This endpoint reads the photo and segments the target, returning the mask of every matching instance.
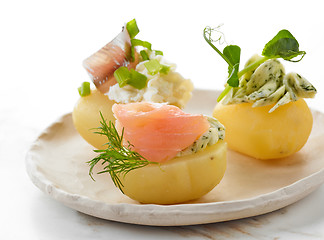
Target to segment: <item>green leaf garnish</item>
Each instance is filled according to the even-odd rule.
[[[300,55],[302,55],[300,59],[296,61],[300,61],[303,58],[306,53],[305,51],[299,51],[299,44],[298,42],[291,33],[287,30],[282,30],[278,32],[278,33],[275,37],[266,44],[263,50],[262,55],[269,58],[282,58],[285,60],[292,61],[291,59]]]
[[[227,82],[231,87],[238,87],[239,83],[239,79],[237,74],[238,72],[240,60],[240,55],[241,51],[240,47],[239,47],[235,45],[228,45],[230,46],[226,46],[223,50],[223,53],[231,64],[229,64],[228,68],[228,72],[229,76]]]
[[[90,82],[83,82],[79,88],[78,89],[79,94],[82,98],[83,97],[90,95],[91,92],[90,87]]]
[[[225,89],[220,95],[217,100],[219,101],[229,92],[232,87],[236,87],[239,85],[238,68],[239,70],[240,56],[241,50],[239,46],[234,45],[230,45],[226,47],[223,49],[223,53],[212,43],[215,42],[220,42],[222,38],[222,36],[216,39],[212,39],[212,34],[215,30],[216,31],[218,32],[218,28],[214,28],[206,27],[204,30],[204,37],[207,43],[226,61],[228,65],[228,74],[227,85]]]
[[[139,33],[139,29],[138,27],[135,19],[134,19],[130,21],[126,24],[126,28],[129,34],[131,39],[132,39]]]
[[[290,61],[297,62],[301,60],[305,56],[306,52],[304,51],[299,51],[299,43],[288,30],[283,30],[279,31],[277,35],[266,44],[264,48],[262,53],[263,57],[247,66],[239,72],[240,54],[240,48],[235,45],[226,46],[223,51],[223,54],[212,42],[220,42],[223,36],[219,36],[217,39],[212,38],[212,33],[215,32],[220,33],[219,27],[215,28],[205,27],[203,34],[204,38],[209,45],[227,62],[228,66],[228,71],[229,75],[226,86],[224,90],[220,95],[216,101],[219,101],[228,94],[233,87],[239,87],[239,78],[249,71],[255,70],[259,66],[266,61],[270,59],[279,58]],[[293,61],[292,59],[301,55],[301,59]]]
[[[123,193],[122,189],[123,185],[119,177],[124,177],[128,173],[133,170],[144,167],[150,164],[158,164],[158,163],[149,161],[139,154],[131,149],[133,146],[127,141],[127,146],[123,145],[123,137],[124,129],[121,135],[119,135],[114,125],[110,120],[108,124],[100,111],[101,120],[100,122],[101,126],[97,128],[96,134],[99,134],[107,137],[108,142],[106,144],[107,148],[102,150],[93,150],[100,155],[87,162],[90,167],[89,172],[90,177],[94,180],[93,175],[93,170],[96,165],[100,162],[104,167],[102,171],[98,172],[98,174],[109,173],[112,180],[116,187],[118,187]]]
[[[212,43],[215,42],[220,42],[222,40],[222,36],[220,36],[216,39],[212,38],[212,33],[215,32],[219,33],[219,31],[218,29],[220,26],[216,28],[207,27],[204,29],[204,33],[203,35],[206,42],[228,63],[228,65],[232,65],[233,68],[233,65],[229,59]]]
[[[132,86],[138,89],[141,89],[145,87],[147,82],[147,77],[144,75],[138,72],[133,69],[129,70],[128,69],[127,67],[121,66],[123,67],[119,67],[114,73],[114,76],[116,80],[119,85],[119,87],[123,87],[127,84]]]
[[[237,87],[239,86],[239,82],[238,73],[239,63],[236,63],[233,67],[233,68],[228,69],[232,72],[229,72],[230,75],[229,76],[227,82],[228,85],[232,87]]]

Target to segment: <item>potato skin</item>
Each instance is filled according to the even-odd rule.
[[[199,198],[213,189],[222,179],[226,168],[226,162],[227,144],[221,140],[219,142],[200,151],[194,154],[175,158],[164,163],[155,165],[151,165],[138,169],[132,171],[125,175],[120,177],[121,181],[124,186],[122,189],[127,196],[142,203],[161,204],[172,204],[179,203]]]
[[[115,124],[115,118],[112,112],[112,105],[116,102],[109,100],[108,97],[96,89],[92,90],[90,95],[84,97],[80,97],[75,106],[72,113],[72,117],[74,125],[76,129],[83,138],[90,144],[98,149],[106,148],[103,146],[107,141],[107,137],[94,133],[95,129],[94,128],[100,127],[100,120],[101,122],[100,111],[103,115],[103,116],[107,122],[111,121]]]
[[[281,106],[271,113],[267,113],[274,105],[252,108],[252,103],[246,103],[226,105],[218,103],[213,112],[213,116],[219,120],[226,128],[226,135],[225,140],[228,144],[229,148],[241,153],[245,154],[258,159],[272,159],[286,157],[300,150],[307,141],[312,129],[313,121],[311,112],[306,103],[303,99],[293,102]]]

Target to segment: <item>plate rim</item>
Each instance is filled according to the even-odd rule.
[[[120,222],[129,223],[140,225],[163,226],[178,226],[202,224],[220,222],[256,216],[253,212],[247,213],[247,211],[257,207],[264,207],[263,211],[256,215],[260,215],[277,210],[296,202],[309,194],[318,188],[324,181],[324,168],[318,171],[289,185],[271,192],[263,194],[250,198],[238,200],[204,203],[187,203],[169,205],[147,204],[117,203],[107,203],[92,199],[86,196],[77,194],[73,194],[56,187],[54,183],[47,179],[43,174],[36,170],[37,166],[32,160],[32,156],[29,151],[26,156],[26,166],[27,172],[33,183],[42,191],[56,200],[71,208],[89,215],[108,220],[112,220]],[[167,217],[171,219],[179,214],[188,216],[203,215],[207,217],[204,221],[190,218],[187,221],[162,223],[158,220],[156,221],[157,216]],[[293,189],[300,188],[300,184],[307,187],[310,180],[312,180],[316,179],[316,184],[301,193]],[[126,212],[131,210],[136,209],[137,216],[133,216],[133,221],[124,218]],[[92,208],[100,209],[102,213],[89,211],[84,209],[84,202]],[[142,216],[147,214],[151,214],[152,209],[155,211],[151,218],[143,220]],[[259,198],[270,199],[272,204],[266,203],[266,200],[260,203]],[[106,214],[110,211],[102,211],[102,206],[110,208],[112,214]],[[238,211],[243,212],[241,216],[233,217],[232,215]],[[275,202],[281,202],[280,206],[273,207]],[[231,216],[221,216],[214,217],[215,214],[219,215],[220,213]],[[287,196],[287,192],[293,192],[296,194]],[[220,212],[214,210],[227,210]],[[298,196],[296,199],[291,196]]]
[[[55,183],[46,178],[44,174],[37,170],[37,164],[33,159],[34,151],[37,149],[39,141],[42,141],[43,136],[48,134],[55,125],[60,124],[64,124],[66,118],[70,118],[72,113],[65,113],[43,130],[33,142],[26,153],[25,160],[25,167],[29,177],[36,187],[56,200],[71,208],[89,215],[108,220],[141,225],[162,226],[178,226],[202,224],[219,222],[244,218],[263,214],[271,212],[287,206],[303,198],[318,188],[324,181],[324,168],[317,171],[286,186],[267,193],[250,198],[237,200],[203,203],[185,203],[169,205],[147,204],[117,203],[107,203],[90,198],[87,196],[71,193],[55,186]],[[257,207],[262,207],[262,211],[255,215],[252,210]],[[132,211],[132,214],[137,213],[137,216],[133,215],[132,219],[127,217],[127,211]],[[187,216],[197,216],[197,213],[204,216],[203,219],[201,217],[193,218]],[[313,114],[316,113],[323,114],[320,111],[311,109]],[[301,192],[294,189],[302,187],[306,189]],[[199,91],[217,92],[212,90],[202,89]],[[267,200],[271,200],[270,203],[266,201],[259,202],[260,198]],[[161,218],[167,218],[165,222],[161,222]],[[101,210],[93,212],[93,208]],[[235,217],[233,214],[241,213]],[[274,208],[275,203],[279,204]],[[151,217],[143,218],[148,215]],[[313,184],[309,184],[311,180]],[[314,178],[316,183],[314,184]],[[293,192],[293,194],[287,194]]]

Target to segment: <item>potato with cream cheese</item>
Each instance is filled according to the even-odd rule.
[[[97,89],[93,89],[90,94],[86,96],[80,97],[73,109],[72,116],[73,122],[76,129],[79,133],[86,141],[97,149],[101,149],[105,147],[104,144],[106,144],[107,140],[106,136],[99,135],[94,133],[100,125],[101,118],[99,112],[101,112],[104,117],[107,121],[116,121],[111,110],[112,107],[115,102],[111,100]]]
[[[87,90],[88,94],[81,95],[72,113],[75,127],[80,134],[85,140],[96,148],[102,148],[104,143],[103,137],[93,133],[93,128],[99,127],[100,121],[100,110],[107,121],[115,121],[111,108],[114,103],[147,102],[168,103],[183,108],[192,96],[193,85],[190,79],[186,79],[177,72],[175,64],[168,63],[164,58],[162,51],[153,50],[150,43],[134,38],[138,31],[136,21],[132,20],[126,24],[126,28],[114,39],[97,52],[84,60],[83,64],[97,89],[91,91]],[[143,49],[139,51],[141,46]]]

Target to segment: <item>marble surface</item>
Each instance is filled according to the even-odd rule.
[[[257,1],[234,1],[229,2],[203,1],[197,3],[187,3],[185,12],[183,3],[167,0],[157,7],[151,7],[149,1],[127,1],[112,3],[105,1],[17,1],[0,2],[1,39],[0,50],[1,93],[0,98],[0,180],[2,192],[1,197],[1,236],[5,239],[129,239],[324,239],[324,186],[298,202],[287,207],[271,213],[250,218],[226,222],[202,225],[178,227],[155,227],[126,224],[99,219],[80,213],[65,206],[39,191],[31,182],[25,170],[25,155],[30,145],[42,130],[63,114],[71,111],[78,96],[76,89],[82,81],[87,81],[88,77],[81,65],[83,59],[102,46],[119,32],[121,24],[135,16],[142,31],[140,37],[153,43],[154,48],[163,50],[168,60],[177,63],[179,72],[192,79],[197,88],[221,89],[227,69],[225,64],[205,43],[202,36],[202,29],[207,25],[213,26],[223,23],[227,42],[240,45],[242,49],[242,61],[246,60],[253,53],[262,51],[263,44],[279,30],[285,28],[289,29],[299,41],[301,49],[308,52],[301,63],[287,64],[288,68],[302,74],[316,86],[319,92],[316,99],[307,101],[311,107],[324,112],[324,86],[321,75],[323,47],[322,40],[324,36],[322,29],[324,22],[319,0],[309,4],[303,1],[272,1],[266,8]],[[194,57],[188,58],[189,53]]]

